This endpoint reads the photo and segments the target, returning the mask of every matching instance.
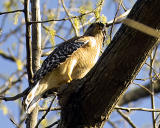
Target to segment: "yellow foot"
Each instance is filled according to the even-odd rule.
[[[70,83],[72,80],[71,76],[68,74],[69,80],[68,79],[67,83]]]

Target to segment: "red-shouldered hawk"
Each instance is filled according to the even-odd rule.
[[[60,86],[72,81],[74,79],[80,79],[82,78],[88,73],[98,60],[102,46],[106,37],[106,33],[105,26],[103,23],[97,22],[99,23],[94,23],[90,25],[86,31],[83,36],[73,38],[59,45],[44,61],[41,67],[35,74],[33,80],[33,85],[28,94],[24,99],[23,103],[27,113],[31,113],[35,106],[36,106],[36,102],[41,98],[46,91],[56,88],[60,87]]]

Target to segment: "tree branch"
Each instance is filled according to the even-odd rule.
[[[28,77],[29,85],[31,85],[31,80],[33,76],[32,65],[32,53],[31,48],[32,50],[31,39],[31,24],[29,24],[30,19],[29,18],[29,6],[30,0],[25,0],[24,3],[24,8],[25,16],[26,30],[26,44],[27,58],[27,71]]]
[[[16,96],[10,97],[6,97],[0,96],[0,100],[11,101],[16,100],[22,97],[28,92],[29,88],[25,89],[22,93],[17,94]]]
[[[54,97],[51,102],[47,110],[40,120],[38,122],[36,126],[34,127],[37,128],[38,128],[39,125],[44,118],[45,120],[45,118],[51,109],[53,103],[55,99],[55,97]]]
[[[13,56],[10,56],[6,54],[6,53],[1,50],[0,51],[0,56],[13,62],[17,61],[15,60],[17,59]]]
[[[139,111],[152,112],[160,112],[160,109],[156,109],[142,108],[129,108],[116,106],[115,109],[117,109],[124,110],[128,112],[133,111]]]
[[[129,123],[132,128],[137,128],[127,115],[125,115],[122,111],[118,110],[117,111],[124,119],[125,120]]]
[[[95,12],[97,8],[100,8],[98,7],[102,5],[101,4],[94,9],[92,11],[86,12],[77,16],[71,16],[67,18],[57,19],[52,19],[41,21],[32,21],[28,22],[31,24],[40,23],[46,23],[50,22],[54,21],[52,22],[57,21],[64,21],[76,18],[79,18],[84,16]]]
[[[150,93],[143,88],[137,88],[133,89],[125,94],[124,95],[120,100],[118,104],[120,106],[124,105],[130,102],[133,102],[142,98],[144,98],[151,95],[150,94]],[[154,84],[154,91],[155,93],[159,93],[160,91],[160,80],[158,80],[154,83],[151,84]],[[150,87],[150,83],[149,82],[146,86],[145,84],[145,89],[146,87],[149,91]]]
[[[12,13],[20,12],[24,12],[24,9],[19,9],[17,10],[10,11],[4,12],[0,12],[0,15]]]

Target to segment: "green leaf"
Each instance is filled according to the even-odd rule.
[[[107,22],[107,18],[106,15],[105,17],[103,13],[100,18],[101,22],[105,24]]]
[[[51,37],[50,36],[50,40],[53,47],[55,44],[55,40],[54,42],[55,35],[56,33],[54,29],[50,30],[49,29],[49,33]]]
[[[75,29],[76,28],[79,32],[79,29],[80,23],[78,18],[74,18]]]
[[[41,122],[41,125],[44,127],[46,127],[48,123],[47,119],[43,119]]]
[[[2,103],[1,107],[1,111],[2,110],[4,115],[7,115],[8,113],[8,108],[4,105]]]
[[[23,64],[21,60],[20,59],[16,59],[17,68],[20,72],[23,68]]]

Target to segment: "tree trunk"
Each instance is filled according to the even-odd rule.
[[[119,99],[125,91],[131,82],[135,77],[143,65],[148,55],[152,49],[155,45],[158,39],[131,28],[123,24],[116,34],[111,43],[104,52],[95,67],[89,73],[85,78],[81,80],[73,81],[66,89],[62,89],[61,94],[59,94],[60,104],[62,108],[60,124],[59,122],[58,128],[76,128],[95,127],[99,127],[104,120],[109,117]],[[144,24],[151,27],[155,29],[160,29],[160,18],[159,14],[160,10],[160,0],[138,0],[131,11],[128,17],[129,18]]]
[[[39,23],[35,24],[32,24],[32,65],[33,73],[34,73],[38,70],[40,66],[41,52],[41,24]],[[40,11],[40,0],[33,0],[31,1],[32,21],[39,21],[41,20]],[[27,128],[33,128],[35,127],[37,123],[38,113],[39,109],[38,111],[38,104],[36,108],[35,106],[35,108],[32,112],[32,113],[28,115],[28,120],[26,126],[27,124]]]

